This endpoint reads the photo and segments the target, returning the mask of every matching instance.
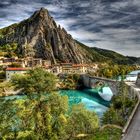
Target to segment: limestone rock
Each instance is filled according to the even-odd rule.
[[[47,9],[41,8],[40,10],[35,12],[30,18],[21,22],[20,23],[13,26],[7,27],[7,33],[4,37],[0,39],[0,45],[2,45],[8,43],[16,42],[18,45],[18,53],[21,54],[26,57],[27,56],[35,57],[40,58],[47,59],[52,61],[52,63],[61,62],[65,62],[80,63],[83,61],[87,63],[92,62],[92,57],[87,50],[80,46],[72,37],[72,36],[67,33],[63,27],[62,29],[59,25],[58,27],[56,23],[54,20],[50,15]]]

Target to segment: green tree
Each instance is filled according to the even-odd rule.
[[[90,134],[94,133],[94,132],[99,126],[99,120],[97,115],[93,112],[86,110],[82,104],[78,105],[74,105],[71,112],[70,116],[68,120],[67,131],[67,132],[70,140],[72,137],[76,137],[79,134]]]
[[[5,100],[1,99],[0,106],[0,117],[1,115],[0,122],[0,136],[1,138],[10,139],[16,139],[18,135],[19,129],[22,132],[24,132],[26,127],[25,128],[25,123],[22,123],[25,122],[26,122],[26,123],[26,125],[28,120],[28,124],[30,120],[31,121],[29,117],[30,114],[27,113],[29,113],[28,111],[25,115],[25,105],[23,108],[23,103],[26,101],[20,100],[14,100],[16,99],[10,100]],[[19,117],[21,117],[21,111],[22,113],[22,117],[24,113],[24,117],[26,116],[26,121],[25,121],[25,119],[23,120]],[[28,129],[26,131],[30,130],[30,128],[28,125]]]
[[[40,101],[39,103],[37,100],[37,102],[32,113],[34,122],[34,127],[33,131],[34,137],[35,135],[37,139],[41,139],[43,140],[47,138],[50,140],[57,139],[61,139],[66,135],[65,132],[65,127],[67,123],[66,113],[68,109],[68,100],[66,96],[61,97],[59,94],[51,94],[47,96],[44,96]]]
[[[29,70],[26,74],[21,76],[22,75],[14,75],[12,78],[12,82],[14,86],[18,89],[23,89],[23,92],[26,94],[30,94],[35,93],[40,94],[45,93],[49,93],[55,90],[56,88],[56,76],[55,76],[52,74],[48,72],[41,68],[34,68],[36,69]]]
[[[76,74],[68,74],[68,75],[64,77],[61,84],[61,88],[66,89],[75,89],[80,86],[80,75]]]
[[[0,116],[1,114],[0,123],[0,134],[1,138],[8,138],[13,139],[24,138],[28,137],[31,139],[37,139],[37,140],[41,139],[43,140],[47,138],[50,140],[54,138],[57,139],[62,139],[60,138],[67,134],[65,134],[65,127],[67,123],[66,114],[68,107],[67,100],[68,100],[66,96],[61,96],[58,94],[50,94],[50,95],[42,97],[42,98],[39,103],[35,98],[31,100],[26,97],[25,96],[26,100],[22,99],[16,100],[17,99],[11,100],[4,101],[6,100],[4,100],[0,102]]]
[[[13,57],[17,56],[17,48],[18,44],[16,43],[12,43],[10,44],[6,44],[0,47],[0,51],[3,52],[4,56],[8,57],[11,58],[9,57]],[[4,54],[4,52],[5,52],[5,53]]]
[[[105,124],[103,125],[108,124],[115,124],[121,126],[123,126],[125,122],[124,121],[124,120],[120,114],[119,114],[118,110],[115,109],[113,105],[104,113],[102,120],[102,124]]]
[[[21,97],[23,98],[18,100],[16,99],[4,101],[6,100],[4,100],[0,102],[0,116],[1,114],[0,123],[0,138],[7,139],[23,139],[40,140],[49,139],[47,140],[62,139],[60,140],[74,139],[77,135],[82,134],[92,134],[98,127],[99,121],[97,115],[93,112],[88,111],[82,106],[74,106],[70,114],[68,111],[68,97],[66,96],[62,96],[56,93],[52,93],[42,97],[39,102],[37,101],[35,96],[32,100],[27,98],[27,96]]]

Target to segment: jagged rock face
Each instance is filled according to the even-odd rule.
[[[10,33],[1,39],[0,40],[0,45],[2,44],[15,42],[19,45],[18,50],[18,52],[24,56],[29,56],[46,59],[50,60],[54,63],[58,62],[56,61],[64,62],[81,63],[84,59],[84,62],[91,62],[92,60],[84,48],[83,48],[66,32],[64,28],[58,27],[53,19],[49,14],[47,10],[43,8],[40,9],[42,10],[37,11],[28,19],[23,21],[15,26],[8,29]]]

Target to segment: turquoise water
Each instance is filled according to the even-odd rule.
[[[101,116],[102,118],[103,113],[107,110],[110,104],[110,102],[108,101],[106,101],[102,98],[101,97],[98,93],[99,92],[95,89],[86,89],[82,90],[60,90],[59,92],[62,96],[67,95],[69,100],[69,106],[71,107],[72,105],[81,103],[85,105],[86,109],[92,111],[96,112],[100,119]],[[6,101],[8,99],[12,100],[16,98],[17,99],[25,99],[28,97],[24,95],[13,95],[15,96],[11,96],[5,97]]]
[[[99,97],[98,91],[97,91],[94,89],[86,89],[81,91],[77,90],[61,90],[60,93],[62,96],[67,95],[69,100],[69,105],[71,106],[75,104],[83,103],[88,110],[96,112],[99,117],[102,117],[103,113],[107,110],[110,104],[110,102],[108,101],[103,100],[100,96]]]

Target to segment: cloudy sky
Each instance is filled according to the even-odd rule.
[[[84,43],[89,46],[93,47],[97,47],[114,50],[121,53],[125,55],[140,56],[140,0],[0,0],[0,28],[2,28],[16,22],[18,22],[31,16],[35,10],[37,10],[43,7],[47,8],[50,12],[50,13],[54,18],[57,22],[59,24],[65,28],[74,38]]]

